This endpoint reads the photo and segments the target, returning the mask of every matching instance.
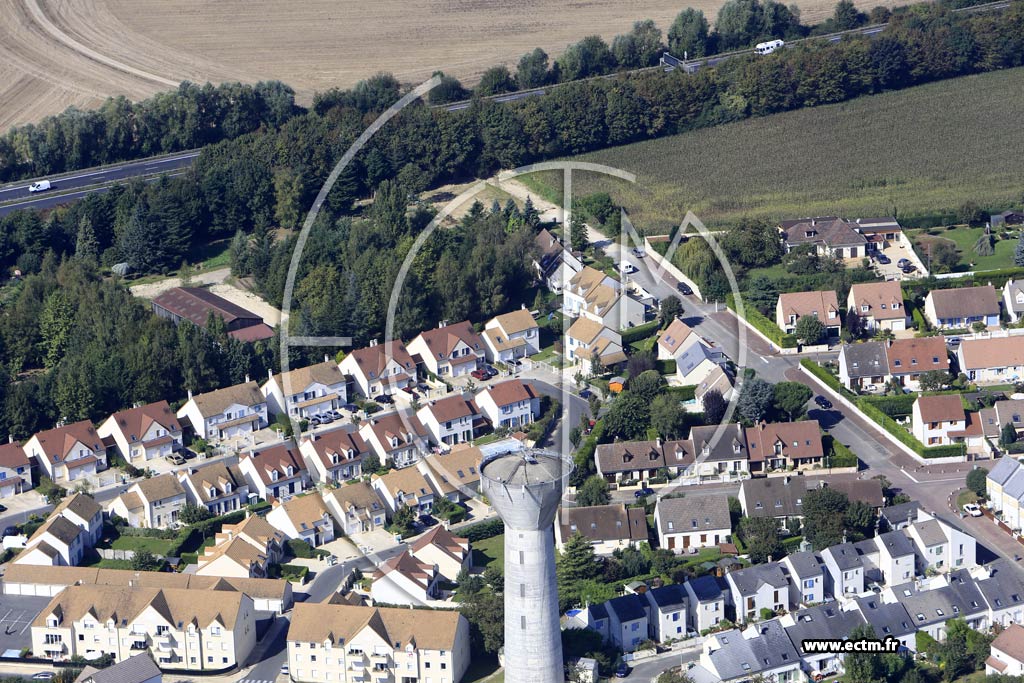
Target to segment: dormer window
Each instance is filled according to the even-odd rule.
[[[278,473],[276,470],[272,470],[270,474],[270,477],[272,481],[277,481],[279,477]]]
[[[289,465],[287,468],[287,476],[290,477],[294,476],[294,470],[293,466]]]
[[[224,488],[225,493],[230,493],[232,490],[232,485],[230,482],[226,482],[228,483],[225,483]]]
[[[214,498],[217,496],[217,492],[216,488],[211,487],[209,490],[209,496],[210,498]]]

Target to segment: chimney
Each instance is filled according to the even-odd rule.
[[[447,320],[440,320],[438,324],[438,329],[443,328],[447,326],[448,322]]]
[[[8,435],[9,443],[14,443],[15,440],[13,434],[10,434]]]
[[[329,362],[330,359],[328,354],[325,353],[324,356],[324,363]]]
[[[369,342],[368,346],[370,347],[374,347],[378,345],[378,340],[376,339],[371,339]]]
[[[250,375],[247,373],[246,372],[245,378],[245,382],[246,384],[250,382]]]
[[[189,389],[187,391],[188,400],[192,400],[193,396],[192,391],[193,390]]]
[[[661,438],[659,435],[656,440],[656,447],[659,451],[663,448],[663,443]]]
[[[273,372],[271,368],[268,368],[267,372],[268,374],[268,379],[273,379]]]

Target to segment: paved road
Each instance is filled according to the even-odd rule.
[[[0,186],[0,216],[19,209],[32,208],[47,208],[79,199],[88,194],[109,191],[104,185],[139,177],[156,176],[167,173],[176,174],[191,166],[200,151],[192,150],[186,152],[105,166],[46,178],[51,181],[52,189],[42,193],[29,193],[28,187],[35,179]]]

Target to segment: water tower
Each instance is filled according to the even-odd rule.
[[[564,683],[554,551],[553,523],[567,480],[573,469],[572,461],[555,452],[536,449],[493,455],[484,459],[481,466],[481,489],[505,524],[504,545],[504,651],[505,679],[507,683]]]

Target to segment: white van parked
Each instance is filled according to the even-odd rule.
[[[784,41],[780,39],[759,43],[755,46],[754,50],[756,54],[763,55],[771,54],[771,53],[784,46]]]
[[[29,186],[28,190],[33,193],[46,191],[51,189],[51,185],[50,181],[46,180],[42,180],[33,183]]]

